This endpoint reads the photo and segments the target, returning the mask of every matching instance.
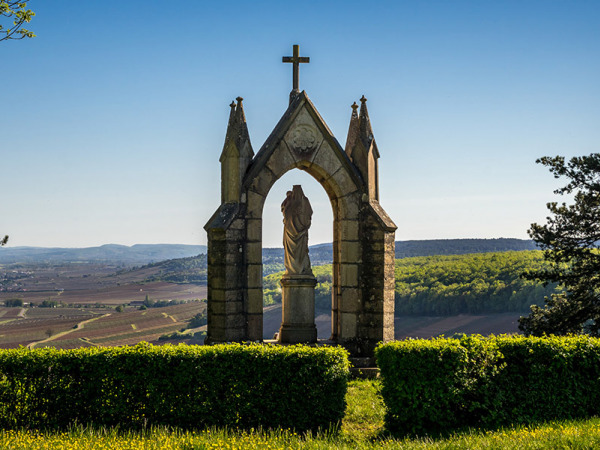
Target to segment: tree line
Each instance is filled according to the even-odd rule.
[[[317,313],[326,312],[330,312],[331,308],[331,288],[333,281],[331,263],[326,265],[312,266],[312,270],[317,280],[317,284],[315,287],[315,309]],[[264,276],[263,281],[263,305],[267,306],[281,303],[282,299],[280,281],[285,271],[282,271]]]
[[[479,253],[534,250],[539,249],[534,241],[509,238],[499,238],[495,239],[448,239],[426,240],[395,241],[395,258],[397,259],[421,256],[448,255],[455,255]],[[263,273],[267,275],[284,270],[284,255],[283,248],[263,248]],[[333,257],[332,243],[309,246],[310,259],[313,266],[318,266],[332,263]]]
[[[176,283],[206,284],[207,280],[207,254],[199,254],[199,255],[191,257],[173,259],[146,265],[141,268],[159,267],[159,272],[147,278],[145,281],[149,282],[156,281],[162,281]]]
[[[522,251],[518,252],[483,253],[479,254],[419,257],[396,260],[395,275],[396,279],[395,296],[397,313],[407,315],[444,315],[518,312],[527,313],[532,305],[540,305],[544,303],[544,298],[554,293],[556,289],[555,283],[544,286],[541,282],[522,278],[524,273],[542,269],[545,265],[542,251]]]
[[[442,255],[396,259],[395,275],[396,279],[395,291],[396,313],[406,315],[441,315],[474,314],[508,312],[528,312],[531,305],[540,305],[544,303],[544,298],[556,292],[556,284],[545,285],[540,282],[523,278],[524,273],[542,269],[545,265],[542,251],[517,251],[511,252],[485,253],[461,255]],[[326,310],[331,308],[332,265],[328,264],[312,268],[317,280],[315,300],[317,310]],[[264,306],[281,303],[281,288],[279,283],[284,271],[264,276],[263,289]]]

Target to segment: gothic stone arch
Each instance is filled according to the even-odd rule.
[[[334,219],[333,228],[332,340],[347,347],[354,356],[371,355],[377,342],[393,340],[394,334],[394,241],[396,227],[378,203],[377,160],[379,156],[372,134],[364,99],[361,117],[357,117],[355,104],[345,152],[341,147],[303,90],[292,99],[288,109],[255,157],[250,144],[240,97],[236,107],[233,103],[222,157],[222,203],[205,227],[208,235],[208,327],[206,343],[238,341],[262,341],[263,332],[262,249],[262,218],[264,202],[273,184],[288,171],[294,169],[305,170],[323,186],[331,201]],[[365,161],[364,168],[352,161],[357,161]]]

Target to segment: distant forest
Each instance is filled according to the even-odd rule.
[[[395,259],[423,256],[442,255],[457,255],[477,253],[536,250],[536,245],[530,240],[500,238],[498,239],[465,239],[431,240],[396,241]],[[202,253],[196,256],[168,260],[150,264],[143,267],[160,267],[160,274],[150,277],[148,281],[163,281],[187,283],[206,283],[206,254]],[[283,254],[283,248],[263,248],[263,276],[284,271]],[[312,266],[319,266],[333,263],[332,243],[311,246],[309,250]]]
[[[538,249],[533,241],[508,238],[499,238],[497,239],[461,239],[395,241],[395,258],[399,259],[413,257],[439,255],[460,255],[464,254],[532,250]],[[263,248],[263,274],[267,275],[284,270],[283,261],[283,248]],[[311,264],[315,266],[333,263],[332,243],[311,246],[309,250]]]
[[[541,283],[523,279],[521,275],[525,272],[542,268],[544,264],[542,251],[510,252],[441,256],[416,257],[396,260],[396,284],[395,293],[397,313],[407,315],[443,315],[515,312],[527,313],[533,304],[542,305],[545,296],[549,296],[557,290],[555,285],[545,286]]]
[[[142,268],[158,267],[160,269],[158,274],[153,275],[146,279],[147,282],[158,281],[162,281],[174,283],[182,283],[201,284],[203,285],[207,283],[207,258],[206,254],[201,254],[197,256],[175,259],[160,262],[147,265]]]
[[[315,308],[318,313],[323,312],[330,312],[331,306],[332,267],[331,263],[324,265],[311,267],[317,280],[317,284],[315,288]],[[284,272],[282,271],[264,276],[263,281],[263,305],[266,306],[281,303],[282,299],[280,283],[279,282]]]
[[[396,259],[421,256],[444,255],[459,255],[475,253],[481,253],[513,251],[536,250],[538,246],[531,240],[526,240],[507,238],[499,238],[497,239],[458,239],[436,240],[424,240],[396,241],[395,246],[395,255]]]
[[[446,256],[442,255],[396,259],[395,274],[396,278],[395,299],[396,313],[402,315],[429,315],[436,316],[509,312],[527,313],[532,304],[542,305],[545,297],[555,292],[556,287],[552,285],[544,286],[540,283],[522,279],[521,274],[527,271],[538,269],[544,265],[542,251],[519,251]],[[316,310],[325,310],[330,309],[332,276],[331,265],[312,267],[318,282],[316,289]],[[264,276],[264,305],[281,303],[281,291],[279,281],[283,272]]]
[[[544,264],[541,250],[530,250],[536,246],[530,241],[511,239],[458,239],[452,240],[396,242],[396,265],[395,272],[396,282],[395,293],[397,314],[406,315],[444,315],[513,312],[527,313],[532,304],[542,305],[545,297],[553,293],[557,287],[522,279],[521,274],[527,271],[539,269]],[[158,268],[159,272],[146,280],[182,283],[206,284],[207,269],[205,253],[194,257],[169,260],[145,266]],[[314,272],[318,282],[316,289],[316,306],[318,311],[330,310],[332,277],[331,260],[331,243],[310,247],[310,254]],[[264,306],[281,302],[281,291],[279,283],[284,270],[282,249],[263,249]],[[407,257],[414,254],[421,256]]]

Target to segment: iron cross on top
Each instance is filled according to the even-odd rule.
[[[283,57],[281,62],[288,63],[293,63],[293,91],[299,92],[299,63],[310,63],[310,57],[299,57],[299,45],[293,45],[293,57]]]

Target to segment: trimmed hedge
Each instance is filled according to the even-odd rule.
[[[155,346],[144,343],[131,347],[109,348],[87,348],[71,350],[44,349],[28,350],[24,348],[0,351],[0,428],[64,428],[74,423],[131,428],[159,425],[192,428],[211,426],[281,428],[311,430],[338,424],[344,414],[349,365],[347,352],[339,348],[313,348],[304,346],[226,345],[202,346]]]
[[[393,432],[403,434],[423,434],[443,432],[466,426],[490,428],[516,424],[524,424],[550,420],[582,418],[600,414],[600,339],[585,336],[528,338],[522,336],[485,338],[478,336],[466,336],[461,339],[405,340],[381,345],[376,350],[377,363],[380,368],[383,383],[382,394],[387,408],[386,427]]]

